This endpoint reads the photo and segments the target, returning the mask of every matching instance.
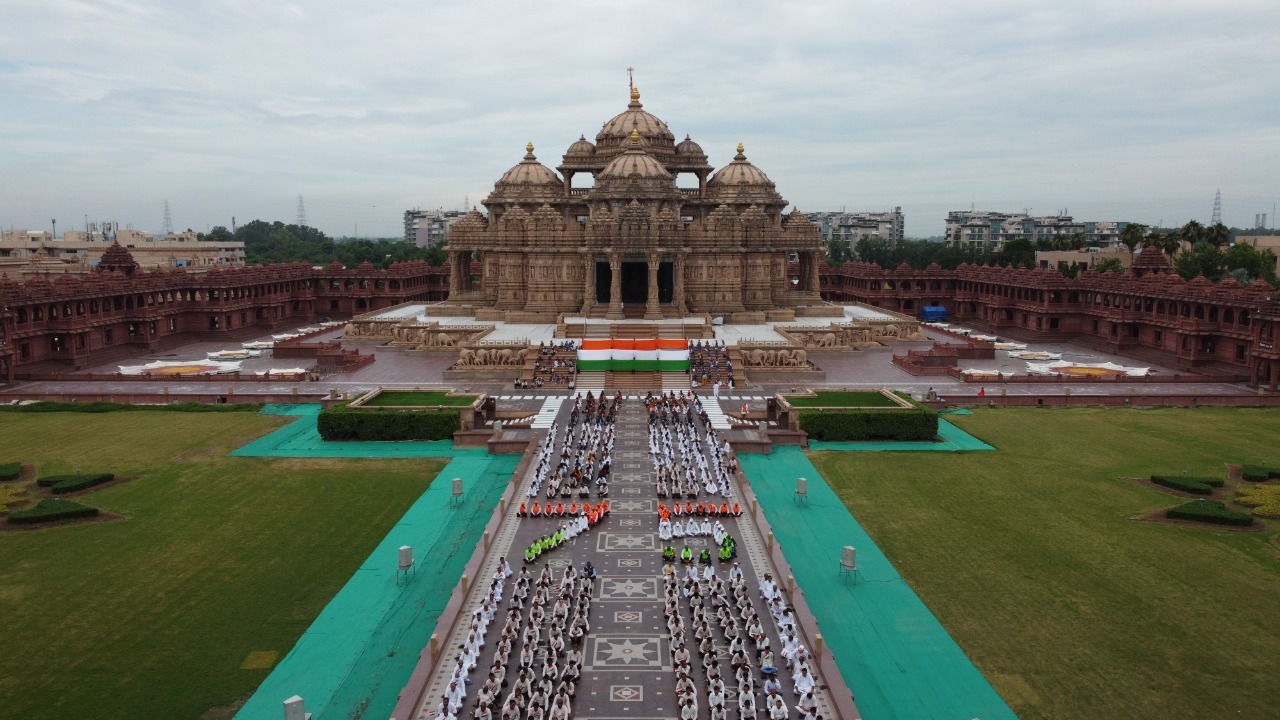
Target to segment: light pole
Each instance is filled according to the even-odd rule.
[[[56,217],[55,219],[51,219],[53,233],[52,231],[52,239],[56,241]]]

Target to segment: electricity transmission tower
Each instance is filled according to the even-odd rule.
[[[1220,189],[1216,191],[1212,214],[1211,225],[1220,224],[1222,220],[1221,205],[1221,196]]]
[[[297,215],[296,224],[300,227],[307,227],[307,221],[303,196],[300,194],[297,199]]]
[[[164,203],[162,227],[162,236],[171,234],[173,231],[173,227],[169,203],[166,199]]]

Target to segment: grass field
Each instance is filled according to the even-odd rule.
[[[474,402],[477,396],[450,396],[444,392],[418,391],[383,391],[363,405],[376,407],[383,406],[467,406]]]
[[[983,410],[951,421],[999,449],[981,454],[813,452],[813,462],[905,578],[1021,718],[1275,718],[1280,711],[1280,561],[1277,522],[1265,533],[1207,530],[1131,519],[1185,500],[1117,478],[1165,473],[1225,476],[1224,462],[1280,462],[1280,414],[1265,410],[1004,410]]]
[[[231,705],[248,696],[269,672],[271,661],[243,671],[246,660],[283,656],[338,589],[436,475],[444,460],[299,460],[226,458],[227,451],[292,419],[257,415],[132,412],[103,415],[64,413],[0,415],[5,457],[36,464],[41,474],[104,470],[141,478],[76,498],[128,519],[0,533],[0,618],[4,626],[5,652],[0,655],[0,717],[30,720],[88,717],[175,720],[231,717]]]
[[[897,407],[897,404],[879,392],[865,391],[818,391],[815,396],[788,396],[787,401],[794,407]]]

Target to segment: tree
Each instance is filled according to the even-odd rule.
[[[1015,267],[1035,267],[1035,247],[1030,240],[1023,238],[1018,238],[1005,243],[999,255],[1001,261]]]
[[[1197,220],[1191,220],[1178,231],[1181,241],[1193,247],[1202,240],[1205,239],[1205,228]]]
[[[1182,251],[1174,257],[1174,270],[1185,279],[1190,280],[1201,274],[1215,283],[1222,279],[1226,273],[1225,257],[1223,251],[1206,242],[1202,242],[1191,249]]]
[[[1126,223],[1119,236],[1120,242],[1126,246],[1132,255],[1136,248],[1143,244],[1146,233],[1146,226],[1136,223]]]
[[[1276,257],[1270,249],[1259,250],[1245,243],[1237,243],[1230,246],[1223,254],[1223,261],[1226,268],[1234,276],[1237,270],[1243,270],[1249,279],[1261,278],[1274,282],[1276,278],[1275,270],[1276,266]]]
[[[855,251],[859,259],[865,262],[874,263],[889,270],[892,250],[888,241],[878,236],[873,235],[860,240],[856,246]]]
[[[1099,260],[1094,264],[1093,269],[1098,273],[1103,273],[1109,270],[1117,274],[1123,274],[1125,269],[1121,260],[1115,257],[1107,257]]]
[[[1211,226],[1204,231],[1203,238],[1206,241],[1219,248],[1229,243],[1231,235],[1230,229],[1220,222]]]
[[[828,264],[833,267],[838,267],[850,259],[852,254],[850,250],[849,243],[843,239],[834,237],[825,242],[826,258]]]

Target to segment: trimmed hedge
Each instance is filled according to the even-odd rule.
[[[21,475],[22,467],[21,463],[8,463],[0,464],[0,481],[10,481],[18,479]]]
[[[8,517],[8,522],[14,524],[29,524],[57,520],[98,516],[99,508],[84,505],[68,500],[52,498],[42,500],[33,508],[13,512]]]
[[[457,410],[406,410],[352,409],[345,406],[335,406],[323,410],[319,415],[316,428],[325,441],[403,441],[451,439],[459,427],[461,413]]]
[[[1246,464],[1241,466],[1242,470],[1242,478],[1249,481],[1260,482],[1270,479],[1280,477],[1280,470],[1274,469],[1267,466],[1251,464]]]
[[[1247,513],[1227,509],[1222,501],[1200,499],[1169,509],[1166,513],[1167,518],[1188,520],[1225,525],[1238,526],[1249,526],[1253,524],[1253,517]]]
[[[50,488],[52,492],[57,493],[87,488],[113,480],[115,476],[111,473],[95,473],[91,474],[59,475],[42,477],[37,480],[37,486]]]
[[[1208,495],[1212,493],[1215,487],[1221,487],[1225,484],[1224,480],[1212,477],[1190,476],[1166,476],[1154,475],[1150,478],[1153,483],[1176,490],[1198,494]]]
[[[807,411],[800,413],[800,427],[814,440],[827,441],[897,440],[902,441],[934,441],[938,432],[938,415],[928,408],[917,408],[911,410],[891,411],[865,410]]]
[[[36,402],[23,405],[0,405],[0,412],[32,413],[53,412],[104,413],[123,411],[212,412],[216,413],[235,412],[258,412],[264,407],[262,403],[214,404],[186,402],[152,405],[139,405],[123,403],[100,402],[78,403],[50,402]]]

